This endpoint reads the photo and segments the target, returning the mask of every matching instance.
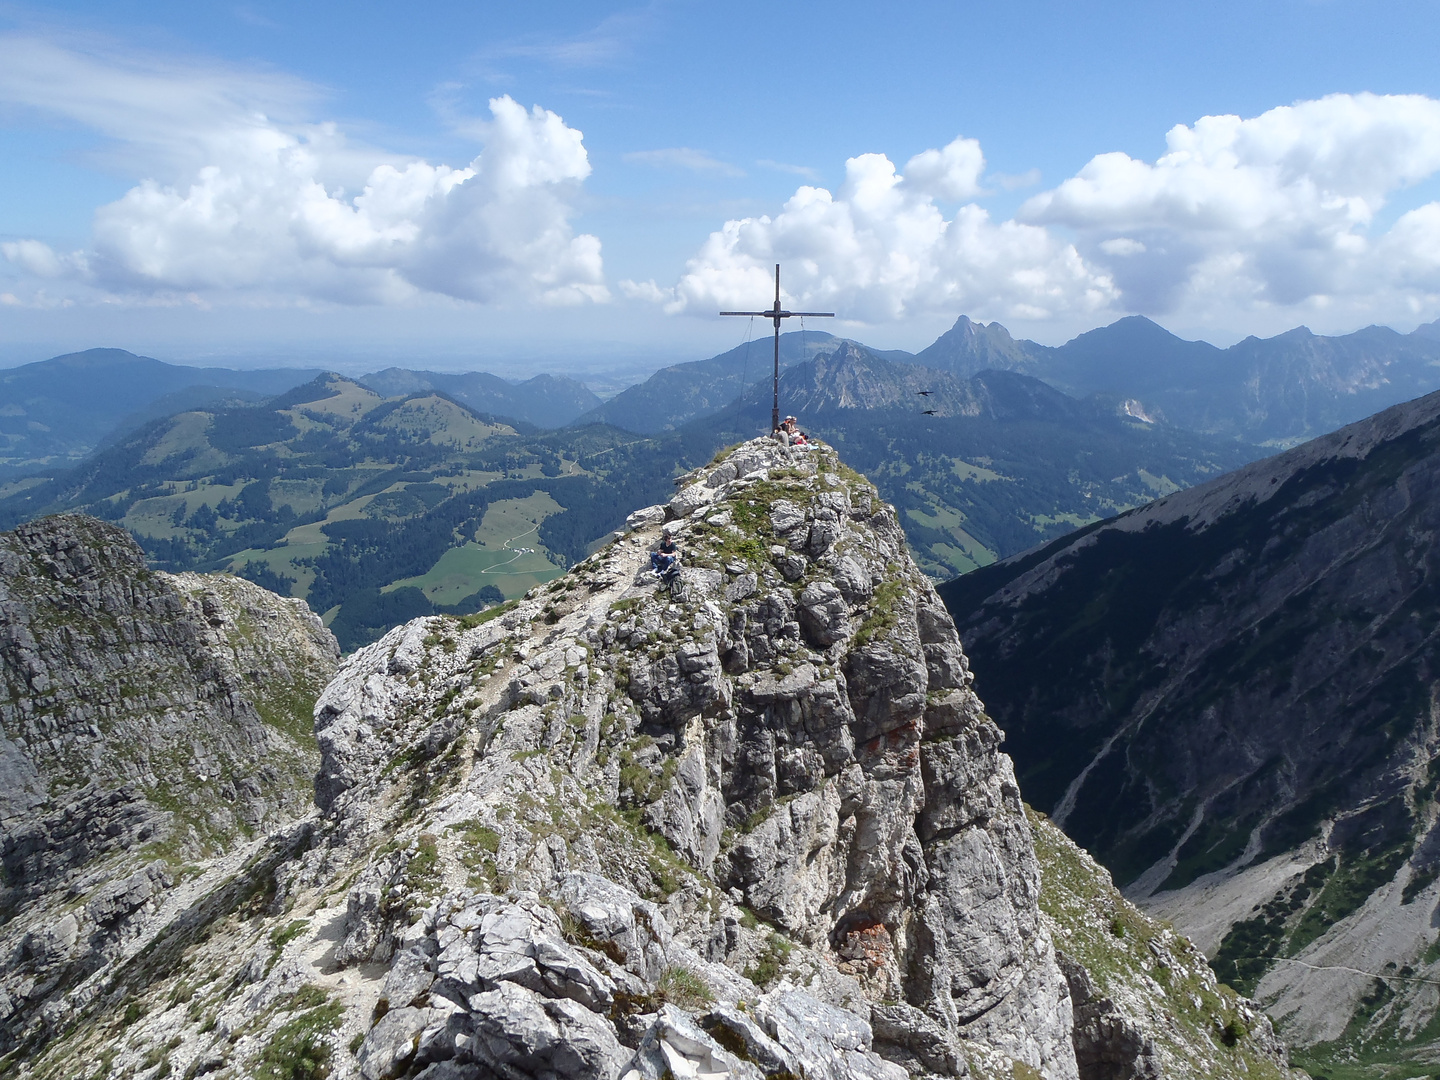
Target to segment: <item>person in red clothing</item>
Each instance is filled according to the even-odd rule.
[[[788,416],[783,420],[779,429],[780,434],[785,444],[808,449],[810,445],[806,434],[798,429],[798,422],[796,416]]]

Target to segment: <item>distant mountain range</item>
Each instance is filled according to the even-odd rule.
[[[1406,335],[1376,325],[1341,337],[1316,336],[1303,326],[1269,339],[1248,338],[1227,349],[1179,338],[1148,319],[1136,315],[1086,333],[1056,348],[1013,337],[1000,323],[979,324],[962,315],[951,329],[921,352],[868,350],[877,357],[951,375],[962,382],[985,370],[1011,371],[1037,378],[1076,398],[1095,396],[1126,405],[1130,413],[1190,430],[1266,446],[1287,447],[1440,387],[1440,320]],[[575,423],[604,422],[646,435],[674,429],[723,409],[750,387],[768,384],[773,355],[768,341],[761,338],[711,359],[669,366],[578,418]],[[835,349],[847,341],[816,330],[781,335],[781,370]],[[927,402],[943,413],[951,408],[939,391]],[[800,413],[805,406],[798,402],[782,403],[786,412]]]
[[[322,371],[308,367],[243,370],[176,365],[116,349],[92,349],[0,371],[0,479],[51,467],[76,463],[100,446],[110,444],[149,421],[186,410],[254,404],[316,378]],[[563,376],[540,375],[517,385],[483,372],[456,374],[391,368],[364,377],[363,381],[386,398],[434,389],[472,408],[542,428],[562,427],[600,404],[601,399],[577,380]]]
[[[915,356],[914,362],[966,378],[987,367],[1017,371],[1037,377],[1068,393],[1084,396],[1096,393],[1135,400],[1148,415],[1184,428],[1272,445],[1291,445],[1440,387],[1440,324],[1431,323],[1406,336],[1377,325],[1341,337],[1320,337],[1302,326],[1267,340],[1250,337],[1227,349],[1179,338],[1144,317],[1134,316],[1088,332],[1055,349],[1012,337],[1000,323],[980,324],[961,316],[953,328]]]
[[[1213,477],[1260,456],[1264,451],[1236,440],[1199,434],[1135,418],[1121,404],[1098,395],[1079,401],[1034,378],[1016,372],[987,370],[967,379],[887,359],[849,341],[839,341],[833,351],[787,367],[780,379],[781,401],[803,421],[804,430],[838,447],[844,459],[869,477],[899,512],[916,560],[931,575],[944,578],[1023,550],[1095,520]],[[772,392],[767,379],[723,411],[688,422],[676,432],[692,447],[720,446],[768,429]]]
[[[560,428],[601,405],[601,399],[578,380],[564,376],[542,374],[517,384],[485,372],[441,373],[392,367],[363,377],[359,381],[385,397],[435,390],[475,410],[531,424],[539,428]]]
[[[1022,794],[1108,866],[1129,895],[1198,940],[1223,979],[1269,1003],[1290,1040],[1315,1048],[1327,1076],[1334,1062],[1430,1058],[1440,1041],[1433,985],[1440,971],[1434,911],[1440,899],[1440,733],[1435,702],[1440,699],[1440,393],[1432,393],[1270,458],[952,581],[939,589],[958,624],[987,710],[1006,731]],[[1405,976],[1394,983],[1355,976],[1396,970]]]
[[[117,429],[132,429],[145,421],[186,408],[260,400],[310,380],[320,373],[318,369],[280,369],[238,370],[174,365],[117,349],[92,349],[0,371],[0,477],[31,467],[77,463]]]
[[[1076,398],[1095,396],[1125,404],[1129,413],[1194,431],[1266,446],[1287,446],[1440,387],[1440,320],[1406,335],[1376,325],[1341,337],[1318,337],[1302,327],[1269,339],[1249,338],[1227,349],[1180,339],[1144,317],[1128,317],[1052,348],[1014,337],[1000,323],[979,324],[964,316],[921,353],[862,348],[886,361],[913,364],[963,381],[987,369],[1029,374]],[[312,369],[236,370],[177,366],[115,349],[95,349],[0,372],[0,477],[75,461],[147,420],[188,408],[251,403],[308,381],[320,373]],[[604,402],[574,377],[544,374],[517,384],[484,372],[446,373],[393,367],[362,377],[361,382],[387,397],[432,390],[484,413],[543,428],[604,423],[645,435],[670,431],[726,408],[751,388],[768,385],[772,361],[770,340],[764,334],[710,359],[671,365]],[[820,331],[796,331],[781,336],[781,370],[835,350],[848,340]],[[949,400],[937,374],[927,377],[938,390],[927,402],[944,416],[963,406]]]
[[[50,510],[80,508],[127,524],[165,567],[268,567],[335,619],[335,603],[313,589],[309,560],[335,546],[306,522],[361,517],[418,523],[462,491],[445,476],[465,475],[470,487],[536,482],[513,498],[547,493],[534,512],[536,570],[579,557],[623,516],[606,485],[660,492],[666,477],[705,461],[718,448],[769,429],[771,345],[764,336],[716,357],[663,369],[605,403],[574,379],[545,374],[516,385],[491,375],[388,368],[356,380],[321,380],[358,411],[345,417],[292,396],[310,372],[293,369],[251,372],[180,367],[114,350],[94,350],[0,373],[0,434],[9,444],[0,469],[0,519],[15,522]],[[871,477],[899,511],[918,562],[937,579],[967,572],[1164,494],[1205,481],[1261,455],[1256,442],[1426,389],[1440,371],[1440,332],[1432,325],[1405,336],[1377,327],[1342,338],[1316,338],[1303,331],[1223,349],[1178,339],[1144,319],[1126,319],[1053,349],[1013,339],[1003,326],[962,320],[923,353],[883,352],[816,330],[782,335],[782,406]],[[493,581],[465,570],[442,588],[432,576],[404,613],[376,607],[361,633],[336,630],[349,645],[394,618],[465,601]],[[169,522],[182,502],[223,509],[213,527],[208,520]],[[1264,369],[1279,388],[1269,411],[1253,406],[1269,383],[1245,373]],[[439,569],[407,567],[405,574],[375,577],[374,590]],[[244,487],[268,493],[253,506],[236,498]],[[191,485],[218,489],[200,498],[179,499]],[[396,403],[424,399],[423,418]],[[415,475],[382,483],[385,468]],[[282,539],[290,548],[283,557],[269,554]]]
[[[574,422],[579,425],[595,422],[607,423],[642,434],[653,434],[678,428],[689,421],[720,411],[753,386],[771,387],[775,355],[771,337],[762,336],[716,357],[662,368],[644,382],[628,388]],[[782,370],[835,349],[847,340],[820,331],[796,331],[781,335],[779,361]],[[873,355],[892,360],[912,360],[910,352],[867,350]]]
[[[1249,338],[1227,349],[1180,338],[1138,315],[1086,333],[1057,348],[1015,338],[999,323],[982,324],[961,316],[953,327],[923,351],[869,350],[875,356],[948,374],[962,381],[987,369],[1010,371],[1034,377],[1080,399],[1094,395],[1126,405],[1130,413],[1190,430],[1267,446],[1288,446],[1440,387],[1440,320],[1405,335],[1377,325],[1340,337],[1315,336],[1303,326],[1269,339]],[[643,434],[663,432],[722,410],[750,387],[767,384],[773,356],[767,340],[760,339],[709,359],[670,366],[577,418],[574,423],[604,422]],[[781,335],[781,370],[836,349],[847,340],[817,330]],[[927,402],[941,412],[949,408],[941,392]],[[796,402],[783,404],[788,413],[804,407]]]

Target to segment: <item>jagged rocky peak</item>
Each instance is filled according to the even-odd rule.
[[[37,1076],[109,1052],[114,1070],[224,1076],[279,1075],[299,1061],[332,1077],[480,1080],[519,1078],[803,1077],[812,1080],[938,1076],[1073,1079],[1156,1075],[1147,1062],[1176,1061],[1175,1075],[1279,1077],[1285,1068],[1264,1023],[1196,975],[1198,1031],[1157,1047],[1163,989],[1126,996],[1127,987],[1182,949],[1154,927],[1128,940],[1125,964],[1090,934],[1124,904],[1083,873],[1072,875],[1073,904],[1045,911],[1034,838],[997,731],[976,698],[952,622],[907,553],[894,509],[821,445],[805,451],[755,439],[682,479],[671,502],[632,513],[626,530],[568,574],[519,602],[472,616],[419,619],[352,655],[316,704],[318,822],[306,837],[291,836],[235,875],[229,900],[202,900],[155,953],[167,959],[114,984],[107,1001],[37,1063]],[[683,569],[671,580],[652,574],[648,556],[666,527],[678,538]],[[1062,968],[1053,936],[1073,908],[1076,946]],[[1078,1062],[1073,987],[1083,988],[1084,1071]]]
[[[308,728],[312,704],[339,662],[334,639],[304,606],[231,576],[171,575],[147,571],[141,549],[123,529],[84,516],[61,514],[0,534],[0,666],[5,688],[0,714],[0,1054],[69,1017],[77,988],[134,945],[177,881],[199,861],[225,852],[308,811],[307,782],[319,761]]]
[[[376,800],[401,797],[391,762],[412,745],[436,784],[454,783],[427,824],[439,865],[474,865],[463,881],[436,881],[405,910],[413,932],[377,913],[409,871],[402,853],[370,865],[351,898],[342,955],[361,960],[387,955],[404,932],[446,961],[488,948],[482,933],[449,942],[453,907],[464,920],[524,894],[552,898],[583,923],[594,895],[646,912],[665,940],[668,967],[618,972],[614,956],[595,968],[637,1003],[613,1026],[613,1060],[595,1062],[592,1075],[611,1075],[658,1020],[658,978],[672,968],[723,1009],[751,1008],[773,1054],[803,1052],[775,1041],[784,1010],[814,1010],[845,1030],[828,1050],[857,1074],[902,1075],[904,1066],[948,1072],[1014,1058],[1058,1077],[1074,1076],[1068,991],[1036,912],[1039,876],[1023,811],[995,730],[982,715],[953,626],[928,582],[908,558],[895,512],[823,447],[803,452],[758,439],[684,480],[672,502],[632,514],[632,531],[508,614],[470,631],[445,622],[414,623],[354,657],[319,702],[320,804],[349,831],[377,825]],[[683,570],[668,586],[648,570],[648,554],[664,525],[679,541]],[[464,1007],[489,984],[465,975],[443,992]],[[397,1015],[420,1039],[433,1016]],[[475,1041],[455,1053],[495,1068]],[[491,853],[476,852],[465,836],[493,837]],[[369,1034],[361,1058],[380,1046],[380,1031]]]

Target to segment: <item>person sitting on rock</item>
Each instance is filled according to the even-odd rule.
[[[671,572],[678,561],[678,549],[671,532],[665,531],[657,549],[651,553],[651,569],[662,576]]]
[[[798,447],[802,449],[809,449],[810,445],[807,434],[798,429],[798,422],[796,417],[792,415],[785,417],[779,429],[783,441],[786,445]]]
[[[786,445],[799,445],[805,442],[805,436],[799,431],[797,418],[792,415],[784,418],[778,430],[781,442]]]

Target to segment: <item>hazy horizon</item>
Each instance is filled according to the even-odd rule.
[[[393,367],[453,374],[485,371],[517,384],[539,374],[566,375],[581,381],[603,398],[643,381],[660,368],[709,358],[751,341],[756,351],[757,363],[767,358],[773,329],[758,318],[746,337],[727,343],[721,342],[713,351],[694,355],[666,352],[643,352],[618,342],[582,358],[567,353],[523,353],[483,355],[456,345],[453,352],[431,346],[430,352],[386,352],[381,346],[364,351],[319,346],[308,352],[253,351],[249,352],[173,352],[169,354],[115,345],[92,345],[39,355],[27,355],[40,347],[9,343],[0,344],[0,371],[96,348],[115,348],[177,365],[236,369],[289,368],[321,368],[354,378]],[[855,340],[878,350],[899,349],[913,353],[922,350],[954,323],[916,345],[898,345],[866,338],[861,332],[850,332],[844,327],[814,320],[804,328]],[[1204,341],[1224,349],[1244,339],[1219,340],[1175,334],[1185,340]],[[1059,346],[1079,335],[1071,334],[1060,340],[1036,342],[1045,345]],[[1411,333],[1418,325],[1391,328],[1400,334]],[[1339,334],[1322,336],[1340,336],[1365,328],[1357,327]],[[1016,339],[1027,337],[1006,326]],[[798,325],[781,333],[800,332]],[[1150,320],[1173,332],[1158,320]]]

